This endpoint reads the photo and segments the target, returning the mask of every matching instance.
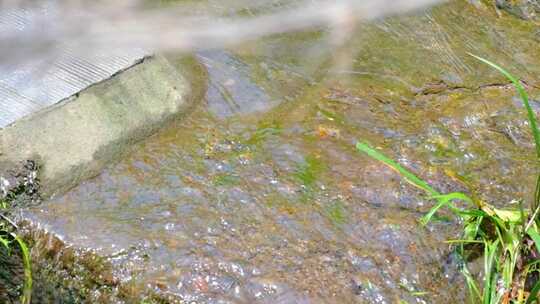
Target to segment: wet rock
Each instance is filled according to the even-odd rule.
[[[38,204],[41,200],[39,192],[40,186],[40,182],[38,178],[39,166],[36,161],[28,160],[13,166],[0,166],[0,198],[7,203],[9,208],[33,205]]]
[[[370,303],[374,303],[381,304],[390,302],[383,294],[379,287],[374,284],[368,280],[356,276],[351,278],[351,286],[355,295],[358,296],[358,300],[366,301]]]

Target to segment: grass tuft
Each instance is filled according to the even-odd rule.
[[[7,212],[9,204],[5,200],[0,200],[0,246],[4,247],[8,255],[12,254],[14,247],[19,247],[21,257],[23,262],[24,276],[24,281],[20,297],[20,304],[31,304],[32,286],[32,268],[30,254],[28,247],[25,242],[16,234],[17,226],[4,214]]]
[[[17,235],[13,234],[14,239],[19,247],[20,247],[23,260],[24,272],[24,278],[23,291],[21,297],[21,304],[31,304],[32,286],[33,282],[32,277],[32,270],[30,254],[28,247],[24,241]]]
[[[437,202],[420,221],[423,225],[427,225],[435,214],[444,206],[457,216],[462,224],[462,232],[461,239],[448,241],[454,248],[462,262],[460,267],[469,290],[469,298],[472,303],[495,304],[525,304],[540,303],[540,226],[538,222],[538,216],[540,212],[540,174],[537,178],[535,196],[528,210],[524,209],[521,202],[515,207],[500,209],[481,201],[475,201],[465,194],[460,192],[441,194],[426,182],[393,160],[364,142],[358,142],[356,146],[357,150],[383,163],[396,171],[410,183],[426,192],[429,198]],[[512,82],[518,92],[525,107],[535,143],[537,157],[540,161],[540,134],[535,114],[530,105],[527,93],[519,80],[501,67],[481,57],[469,54],[475,58],[497,70]],[[479,255],[483,256],[483,276],[477,279],[466,266],[472,258]],[[467,203],[465,208],[458,208],[453,202],[460,201]]]

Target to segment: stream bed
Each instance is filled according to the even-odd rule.
[[[458,223],[444,212],[425,228],[417,221],[434,203],[387,167],[355,151],[354,145],[358,140],[367,141],[425,179],[441,192],[465,191],[501,207],[514,199],[529,199],[534,191],[535,161],[533,147],[524,112],[510,84],[466,54],[470,51],[498,63],[523,78],[536,111],[540,106],[540,29],[534,21],[520,18],[480,1],[455,1],[412,16],[390,18],[359,26],[345,43],[337,45],[329,39],[333,32],[322,29],[311,32],[277,35],[229,49],[200,51],[196,56],[207,69],[208,89],[205,100],[187,116],[133,147],[121,161],[106,168],[99,176],[22,213],[24,218],[57,236],[67,247],[89,250],[110,264],[110,280],[124,286],[133,300],[149,289],[176,303],[401,303],[463,303],[467,297],[465,285],[446,239],[459,238]]]

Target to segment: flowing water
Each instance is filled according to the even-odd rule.
[[[240,45],[235,49],[201,51],[196,56],[208,71],[207,99],[188,115],[135,147],[119,162],[108,167],[97,177],[24,213],[27,218],[61,237],[69,246],[92,249],[112,264],[112,276],[131,286],[135,295],[145,287],[170,297],[170,301],[209,303],[461,303],[466,298],[465,286],[446,240],[458,237],[457,223],[444,215],[425,228],[417,222],[433,203],[387,167],[354,151],[356,140],[367,140],[443,191],[468,191],[500,206],[514,199],[529,199],[534,189],[534,154],[526,119],[511,85],[466,55],[467,51],[485,56],[523,77],[533,99],[540,99],[540,47],[540,32],[534,23],[505,15],[480,2],[455,1],[416,15],[382,20],[358,27],[354,35],[339,47],[329,39],[332,33],[323,29],[311,32],[278,35]]]

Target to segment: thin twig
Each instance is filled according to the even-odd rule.
[[[537,216],[539,211],[540,211],[540,206],[538,206],[533,214],[526,227],[525,228],[525,232],[527,232],[530,227],[531,227],[535,220],[536,216]]]

